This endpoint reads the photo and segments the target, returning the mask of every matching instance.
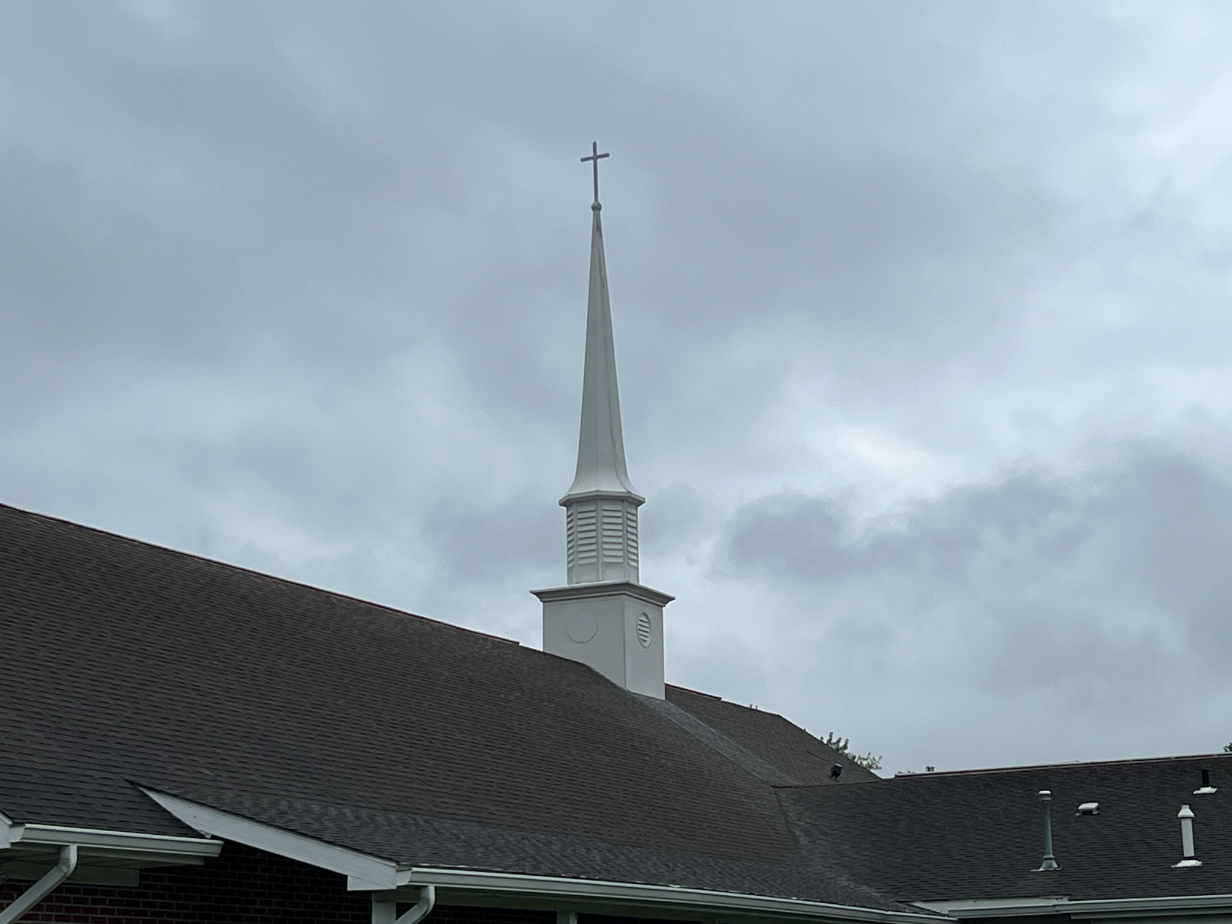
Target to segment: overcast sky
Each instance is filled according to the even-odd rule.
[[[518,3],[29,2],[0,8],[0,501],[317,585],[539,646],[539,604],[527,591],[564,582],[563,495],[575,463],[587,272],[591,140],[602,145],[605,230],[630,475],[642,494],[643,581],[678,597],[667,610],[668,680],[782,713],[820,736],[834,730],[896,771],[1219,751],[1232,735],[1232,6],[1219,3]]]

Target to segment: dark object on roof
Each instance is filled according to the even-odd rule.
[[[841,764],[835,763],[831,767],[829,777],[834,780],[838,780],[843,772],[843,768]]]
[[[1209,768],[1201,768],[1201,784],[1199,788],[1194,791],[1194,795],[1207,795],[1216,792],[1216,788],[1211,786],[1209,772]]]

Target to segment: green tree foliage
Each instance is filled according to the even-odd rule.
[[[826,738],[822,742],[860,766],[873,771],[881,769],[881,756],[874,757],[871,753],[861,755],[850,752],[848,739],[835,736],[833,732],[829,732]]]

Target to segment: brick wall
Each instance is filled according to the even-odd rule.
[[[307,924],[371,924],[371,903],[367,893],[347,893],[346,877],[238,845],[227,844],[218,859],[208,860],[204,866],[142,871],[140,887],[130,888],[64,883],[20,919],[22,924],[176,924],[193,921],[202,924]],[[437,906],[424,924],[555,924],[555,915],[549,912]],[[0,884],[0,911],[29,887],[30,882],[10,881]]]

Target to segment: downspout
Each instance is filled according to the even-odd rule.
[[[59,862],[53,868],[13,902],[10,906],[0,913],[0,924],[12,924],[54,890],[75,870],[78,859],[78,849],[76,845],[61,845]]]
[[[436,898],[434,885],[425,885],[420,888],[419,899],[415,905],[400,917],[396,917],[396,903],[393,899],[379,898],[374,894],[372,898],[372,924],[417,924],[432,911]],[[0,924],[7,924],[7,920],[0,920]]]

